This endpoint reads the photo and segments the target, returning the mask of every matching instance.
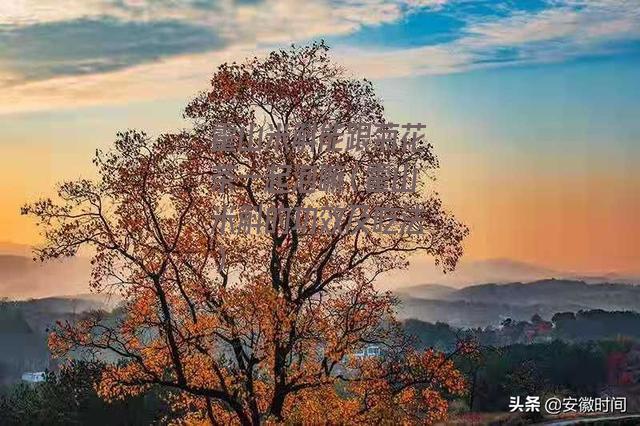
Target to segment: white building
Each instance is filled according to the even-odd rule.
[[[381,350],[379,346],[377,345],[369,345],[365,347],[354,353],[354,356],[358,358],[371,357],[377,357],[381,355]]]
[[[22,374],[21,379],[26,382],[33,383],[37,383],[42,382],[45,380],[45,376],[46,376],[45,372],[26,372]]]

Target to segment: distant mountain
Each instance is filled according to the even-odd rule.
[[[557,270],[529,263],[502,258],[470,261],[462,260],[455,271],[445,274],[428,258],[413,258],[407,270],[391,272],[380,281],[380,286],[394,290],[412,286],[418,283],[442,285],[457,288],[483,283],[490,283],[503,284],[515,282],[528,282],[550,278],[574,280],[580,280],[590,283],[613,282],[632,284],[640,284],[640,278],[636,274],[608,273],[596,274],[587,276],[574,272]]]
[[[447,295],[446,300],[462,300],[472,302],[494,303],[498,302],[522,306],[541,304],[547,305],[570,304],[586,306],[594,309],[617,310],[640,310],[640,286],[616,283],[589,284],[583,281],[550,279],[545,279],[528,283],[488,284],[472,286],[461,289]]]
[[[462,272],[476,283],[481,282],[486,282],[501,283],[517,281],[530,281],[538,279],[558,276],[563,274],[559,271],[529,263],[503,258],[497,258],[470,262],[462,265]],[[455,275],[455,271],[451,275]]]
[[[0,384],[18,381],[23,371],[41,371],[52,367],[52,361],[47,345],[47,334],[56,321],[75,320],[79,314],[85,311],[97,309],[111,310],[116,300],[100,295],[80,295],[72,297],[61,297],[19,301],[0,301]]]
[[[533,315],[537,314],[544,318],[548,319],[557,312],[569,311],[574,312],[588,309],[587,306],[563,304],[553,305],[513,305],[498,302],[490,303],[461,301],[431,300],[400,296],[401,304],[398,310],[398,318],[402,320],[413,319],[434,323],[443,322],[455,327],[466,328],[497,326],[506,318],[510,318],[514,320],[530,320]]]
[[[552,277],[559,279],[580,280],[590,283],[609,282],[640,284],[640,279],[630,274],[612,273],[589,276],[555,270],[528,263],[503,258],[461,262],[454,272],[445,274],[433,264],[432,259],[417,257],[411,259],[409,269],[389,273],[377,282],[378,287],[401,292],[406,295],[424,298],[441,298],[443,294],[449,292],[449,288],[455,289],[480,283],[490,283],[503,284],[515,282],[527,282],[546,279]],[[91,267],[89,259],[82,256],[43,263],[33,262],[30,246],[0,241],[0,298],[23,299],[87,293]],[[415,283],[423,283],[419,287]]]
[[[52,296],[69,295],[81,293],[87,293],[89,289],[88,284],[90,276],[90,264],[89,259],[78,257],[52,261],[43,263],[34,261],[31,257],[12,254],[1,254],[0,259],[0,297],[15,299],[38,298]]]
[[[414,286],[402,287],[396,290],[397,294],[424,299],[443,299],[456,291],[456,289],[445,285],[429,284],[423,284]]]
[[[441,269],[433,264],[432,260],[423,258],[412,259],[409,268],[404,271],[391,272],[384,280],[389,288],[407,287],[419,283],[443,285],[458,288],[479,283],[506,283],[520,281],[532,281],[552,277],[560,277],[564,275],[558,271],[536,265],[504,258],[468,261],[464,260],[460,262],[455,271],[444,274]]]
[[[28,257],[31,257],[33,250],[32,246],[6,241],[0,241],[0,255],[6,255],[4,254],[12,255],[16,255]]]
[[[640,277],[633,274],[629,274],[627,275],[619,273],[606,273],[608,274],[596,275],[592,275],[570,274],[563,278],[570,279],[579,281],[583,281],[591,284],[598,283],[614,283],[623,284],[640,285]]]
[[[547,319],[556,312],[601,309],[609,311],[627,310],[640,312],[640,286],[616,283],[589,284],[583,281],[548,279],[528,283],[486,284],[471,286],[457,290],[447,291],[439,286],[418,286],[401,288],[396,293],[400,296],[402,303],[399,313],[400,318],[413,318],[433,322],[442,321],[456,326],[469,327],[497,325],[506,317],[521,320],[528,319],[536,313]]]
[[[32,299],[10,302],[20,306],[25,310],[31,312],[41,311],[42,312],[48,312],[53,314],[62,313],[80,313],[96,309],[109,311],[116,307],[121,300],[120,296],[108,294],[97,294],[91,293],[89,294],[81,294],[66,296],[39,298],[41,299]]]

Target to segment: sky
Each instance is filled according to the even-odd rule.
[[[56,181],[92,175],[91,157],[96,148],[109,147],[117,131],[135,127],[156,134],[187,126],[180,116],[187,101],[207,84],[208,78],[220,63],[268,53],[272,49],[324,39],[332,47],[331,54],[353,76],[371,78],[392,122],[424,122],[441,164],[436,186],[447,207],[472,229],[465,246],[466,259],[506,258],[575,273],[638,273],[640,269],[640,119],[640,3],[636,0],[546,0],[524,1],[426,0],[221,0],[13,0],[0,5],[0,241],[24,244],[38,244],[38,231],[31,219],[18,215],[21,204],[51,193]]]

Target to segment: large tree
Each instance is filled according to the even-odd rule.
[[[297,145],[285,129],[300,128],[309,123],[385,123],[382,106],[370,82],[352,79],[330,61],[325,43],[273,52],[267,58],[221,65],[211,79],[211,87],[188,104],[184,115],[194,123],[188,130],[151,139],[141,131],[119,133],[113,151],[96,153],[95,161],[100,179],[68,182],[59,185],[59,200],[42,199],[22,209],[40,219],[47,243],[39,252],[42,259],[72,256],[84,245],[94,249],[92,285],[99,292],[118,290],[124,298],[124,315],[113,321],[94,314],[74,324],[59,324],[49,343],[59,356],[72,351],[114,352],[124,361],[105,370],[98,387],[104,398],[118,398],[157,385],[172,390],[173,403],[192,420],[249,424],[286,420],[303,422],[352,421],[435,421],[446,414],[446,396],[464,391],[462,378],[445,355],[431,351],[411,352],[394,319],[395,298],[372,285],[382,273],[407,266],[407,256],[418,253],[432,256],[445,271],[453,269],[462,253],[461,243],[468,229],[444,210],[439,199],[428,187],[437,164],[431,145],[420,140],[415,149],[385,149],[336,150],[325,140]],[[380,162],[421,172],[414,192],[372,192],[365,189],[365,170]],[[322,170],[348,170],[333,190],[307,191],[298,182],[302,175],[293,173],[279,182],[287,191],[271,191],[262,176],[271,174],[274,167],[286,166],[295,171],[317,166]],[[226,223],[222,209],[248,205],[255,207],[262,220],[270,206],[290,210],[290,218],[276,217],[272,227],[261,233],[234,232]],[[349,206],[396,208],[401,212],[417,212],[420,232],[368,232],[370,218],[362,208],[349,210]],[[332,232],[294,226],[294,219],[319,206],[345,207],[344,215],[334,216]],[[281,133],[262,150],[238,149],[248,145],[257,128],[254,123]],[[232,124],[234,150],[213,149],[221,137],[221,123]],[[383,357],[360,358],[352,355],[371,343],[383,348]]]

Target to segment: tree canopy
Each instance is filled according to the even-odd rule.
[[[415,150],[383,149],[340,151],[320,143],[296,147],[288,134],[265,150],[212,150],[220,122],[233,125],[236,148],[250,142],[254,123],[287,129],[307,123],[385,122],[384,109],[370,81],[349,78],[343,70],[331,62],[324,42],[272,52],[268,57],[221,65],[212,77],[210,87],[190,102],[184,115],[194,123],[190,129],[153,138],[133,129],[119,134],[111,151],[98,151],[94,160],[100,178],[61,183],[57,200],[43,199],[24,207],[23,212],[39,218],[47,244],[39,251],[42,259],[74,255],[84,245],[94,249],[92,285],[97,291],[118,291],[124,296],[123,318],[107,320],[97,313],[73,324],[60,324],[50,338],[50,346],[59,356],[73,351],[114,352],[124,361],[103,370],[98,393],[106,399],[139,393],[153,385],[171,390],[172,404],[196,422],[253,424],[289,420],[303,422],[436,421],[446,414],[446,397],[464,392],[464,381],[447,356],[436,351],[412,352],[394,318],[395,297],[374,287],[374,281],[384,272],[406,267],[409,254],[431,255],[445,271],[455,268],[468,229],[447,212],[429,186],[438,164],[431,145],[422,141]],[[335,217],[333,231],[321,233],[293,226],[292,219],[275,218],[275,225],[265,233],[225,232],[220,213],[226,208],[241,206],[289,208],[292,217],[313,207],[330,206],[344,209],[344,215]],[[352,171],[351,178],[339,181],[335,191],[301,191],[295,173],[284,180],[288,191],[268,191],[260,177],[269,174],[274,166],[300,167],[313,166]],[[357,220],[347,220],[349,206],[383,207],[418,212],[422,233],[377,233],[355,226],[370,219],[357,209]],[[366,192],[364,169],[381,162],[418,169],[421,175],[414,192]],[[359,358],[352,354],[369,345],[379,345],[384,356]],[[228,185],[219,189],[213,180],[224,169]]]

